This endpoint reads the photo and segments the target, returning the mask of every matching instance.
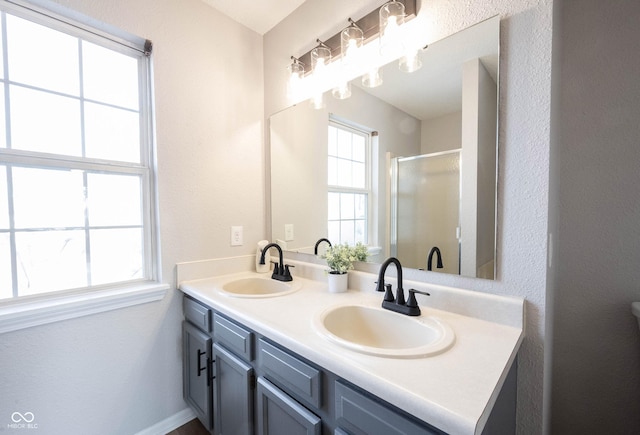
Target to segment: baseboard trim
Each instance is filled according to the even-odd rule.
[[[196,414],[190,408],[186,408],[181,411],[159,422],[152,426],[137,433],[136,435],[165,435],[190,421],[196,417]]]

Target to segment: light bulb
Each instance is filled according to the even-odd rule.
[[[323,95],[320,91],[310,99],[310,103],[311,105],[314,109],[321,109],[325,107]]]
[[[366,73],[362,78],[362,85],[369,88],[373,88],[381,85],[383,83],[381,70],[378,68],[373,68]]]
[[[340,100],[349,98],[351,95],[351,86],[349,82],[347,81],[342,81],[337,87],[333,89],[332,94],[336,99],[340,99]]]
[[[404,72],[410,73],[419,70],[422,66],[422,62],[420,59],[418,50],[413,50],[405,54],[400,60],[399,63],[399,69]]]

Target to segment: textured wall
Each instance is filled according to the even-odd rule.
[[[263,111],[262,38],[197,0],[58,0],[64,5],[153,41],[159,180],[159,200],[164,282],[174,282],[173,270],[176,262],[251,253],[264,232]],[[187,407],[182,400],[180,322],[182,318],[179,292],[171,289],[163,301],[4,334],[0,338],[0,432],[13,411],[33,412],[39,424],[38,434],[119,434],[134,433],[156,423]],[[245,245],[239,248],[229,247],[230,225],[243,225]]]
[[[640,300],[640,143],[640,91],[639,78],[640,2],[629,0],[605,3],[595,0],[562,1],[554,15],[554,78],[552,156],[551,188],[554,193],[550,208],[555,241],[552,279],[549,286],[553,309],[551,320],[553,344],[551,381],[552,433],[563,434],[605,433],[640,434],[640,334],[635,317],[630,313],[630,302]]]
[[[498,222],[497,262],[498,272],[496,281],[491,281],[436,274],[429,277],[431,282],[498,294],[522,296],[526,298],[527,335],[520,352],[518,376],[518,433],[541,433],[543,424],[543,377],[547,234],[551,53],[552,1],[548,0],[473,0],[462,2],[442,0],[423,0],[418,20],[427,41],[434,41],[497,14],[501,16],[501,36]],[[313,47],[315,39],[330,36],[345,26],[347,17],[358,18],[383,3],[373,0],[346,2],[335,0],[308,0],[289,17],[266,35],[264,40],[265,84],[265,114],[269,116],[287,105],[285,94],[286,67],[291,55],[298,55]]]

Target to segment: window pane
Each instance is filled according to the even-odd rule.
[[[338,170],[337,166],[338,164],[338,160],[334,157],[328,157],[328,185],[337,185],[338,179]]]
[[[2,44],[2,38],[4,34],[3,30],[2,32],[3,26],[1,20],[0,23],[0,79],[4,79],[4,44]]]
[[[357,219],[365,219],[367,212],[367,205],[366,201],[367,197],[365,194],[356,194],[354,199],[355,205],[355,213],[354,217]]]
[[[10,90],[11,108],[11,124],[12,148],[17,149],[43,152],[77,156],[81,156],[81,137],[80,108],[79,100],[24,88],[17,86],[11,86]]]
[[[44,293],[58,290],[87,287],[86,272],[85,239],[83,231],[38,231],[40,232],[16,233],[17,264],[18,274],[18,296]]]
[[[328,135],[328,155],[332,156],[336,156],[337,154],[337,130],[334,126],[329,126]]]
[[[138,113],[87,102],[85,106],[85,135],[86,157],[140,163],[140,126]]]
[[[350,161],[341,159],[338,162],[338,183],[337,185],[345,187],[353,187],[352,179],[353,177],[352,170],[352,166]]]
[[[328,220],[340,220],[340,194],[336,193],[329,192],[328,197]]]
[[[355,221],[349,220],[345,221],[341,221],[341,232],[340,243],[345,243],[351,245],[355,245],[354,222]]]
[[[353,134],[353,153],[352,160],[360,162],[365,162],[366,148],[365,143],[366,145],[365,138],[362,136]]]
[[[340,239],[340,222],[338,221],[329,221],[328,224],[328,236],[329,240],[336,241],[333,243],[339,243]]]
[[[0,300],[12,297],[12,285],[11,260],[9,240],[9,233],[0,233]]]
[[[366,222],[363,220],[356,220],[355,223],[355,240],[354,238],[355,243],[359,242],[365,244],[367,243],[366,230]]]
[[[9,211],[8,194],[7,187],[6,166],[0,166],[0,229],[9,229]]]
[[[355,213],[354,194],[341,194],[340,199],[340,219],[354,219],[355,217],[354,213]]]
[[[5,106],[4,102],[5,98],[4,86],[0,86],[0,148],[6,148],[6,125]],[[0,56],[2,50],[0,46]],[[0,66],[2,62],[0,59]]]
[[[7,36],[9,71],[9,77],[12,81],[69,94],[76,96],[79,95],[79,78],[78,39],[74,37],[32,22],[7,14]]]
[[[83,40],[82,45],[83,53],[83,82],[85,98],[97,101],[137,110],[139,106],[138,77],[138,63],[137,59]]]
[[[338,130],[338,156],[344,158],[351,159],[352,153],[351,143],[351,139],[352,133],[344,130]]]
[[[80,227],[84,226],[84,211],[85,203],[83,181],[83,175],[81,171],[69,171],[13,167],[14,216],[16,228],[51,228]]]
[[[87,190],[89,225],[93,227],[102,226],[142,225],[141,197],[141,182],[138,176],[102,174],[89,173],[87,177]]]
[[[353,187],[365,189],[366,184],[365,166],[364,163],[353,163],[352,167],[353,173]]]
[[[107,230],[90,230],[91,262],[91,277],[93,285],[137,279],[143,278],[143,246],[141,229],[111,229]]]

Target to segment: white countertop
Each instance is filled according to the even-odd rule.
[[[383,294],[367,290],[378,277],[362,272],[350,272],[350,291],[336,294],[328,292],[326,281],[318,280],[319,275],[314,265],[297,264],[293,270],[294,280],[303,286],[299,291],[285,296],[252,299],[232,297],[219,290],[224,283],[241,278],[259,275],[254,272],[241,272],[179,282],[179,287],[182,291],[311,361],[445,432],[455,434],[477,434],[481,433],[523,338],[523,299],[503,297],[415,282],[404,282],[405,291],[410,287],[430,291],[431,297],[417,295],[423,316],[434,317],[448,324],[454,331],[456,338],[451,348],[440,354],[423,358],[400,359],[367,355],[344,348],[316,332],[312,324],[315,315],[326,308],[340,304],[355,304],[380,307]],[[475,317],[459,313],[482,313]],[[351,289],[364,287],[363,292]],[[315,280],[300,277],[313,276]],[[268,280],[270,275],[260,274]]]

